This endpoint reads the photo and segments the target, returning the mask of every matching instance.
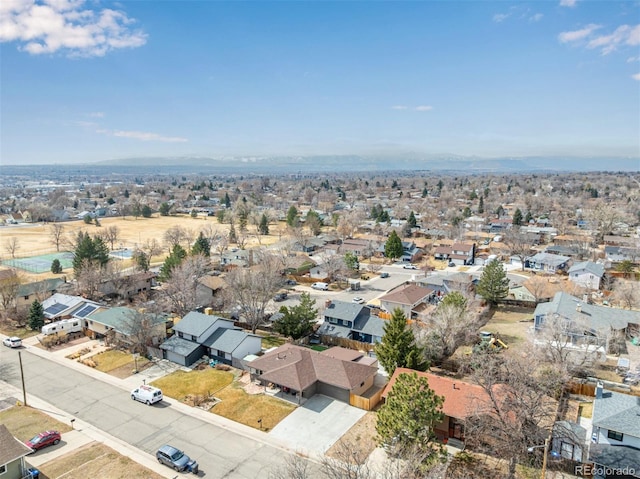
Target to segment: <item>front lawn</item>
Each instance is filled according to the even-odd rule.
[[[135,362],[133,356],[131,353],[118,350],[108,350],[91,357],[88,361],[95,363],[95,368],[100,371],[112,374],[116,372],[119,374],[113,374],[119,377],[127,377],[132,373],[136,366],[136,361],[138,370],[143,369],[149,362],[146,358],[139,356]]]
[[[62,433],[70,431],[72,427],[57,420],[48,415],[43,413],[36,409],[26,406],[15,406],[0,412],[0,423],[5,425],[10,432],[21,441],[25,441],[30,439],[39,433],[48,430],[56,430]]]
[[[47,462],[39,467],[42,475],[51,478],[79,479],[94,478],[100,478],[127,479],[132,477],[150,479],[162,479],[160,475],[122,455],[103,444],[94,442]]]
[[[32,330],[27,327],[18,327],[14,321],[6,320],[4,321],[0,321],[0,333],[10,337],[18,337],[22,339],[37,335],[40,331],[36,330]]]
[[[212,408],[211,412],[227,418],[234,421],[265,431],[269,431],[283,419],[294,410],[296,406],[276,398],[262,394],[254,395],[247,394],[244,390],[239,387],[232,385],[222,390],[216,394],[216,398],[222,400]],[[261,419],[261,424],[257,421]]]
[[[171,397],[180,401],[184,401],[189,396],[206,396],[217,395],[219,390],[229,385],[233,381],[234,377],[233,373],[212,368],[200,370],[193,370],[188,372],[182,371],[177,371],[155,381],[151,384],[156,387],[162,389],[164,395]]]

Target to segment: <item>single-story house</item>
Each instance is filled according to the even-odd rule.
[[[525,258],[525,268],[544,271],[552,273],[565,270],[567,269],[570,258],[567,256],[556,255],[548,253],[536,253],[538,254]]]
[[[608,260],[614,263],[625,261],[630,261],[636,263],[640,258],[640,248],[615,246],[605,246],[605,255]]]
[[[569,281],[582,287],[594,290],[599,290],[601,282],[605,272],[604,265],[590,261],[586,261],[572,265],[568,272],[569,276]]]
[[[602,383],[598,383],[596,387],[596,396],[593,404],[591,445],[589,449],[589,461],[604,469],[617,470],[626,470],[628,475],[619,477],[640,477],[640,423],[640,397],[604,390]]]
[[[4,424],[0,424],[0,477],[3,479],[22,479],[25,477],[29,477],[24,458],[28,455],[32,453],[31,449],[12,435],[8,430]]]
[[[247,250],[239,250],[235,248],[234,249],[226,251],[221,254],[220,261],[221,266],[231,266],[244,267],[249,266],[251,258],[250,257],[250,252]]]
[[[21,284],[18,288],[16,298],[16,307],[23,307],[30,306],[36,298],[41,303],[47,298],[60,291],[59,290],[70,286],[70,284],[66,282],[66,277],[59,277],[55,278],[50,278],[39,281]]]
[[[208,275],[198,279],[196,293],[198,301],[197,304],[207,305],[208,306],[214,303],[217,298],[216,297],[226,286],[225,280],[219,276]]]
[[[116,279],[111,279],[101,282],[99,289],[100,293],[109,296],[124,298],[130,298],[138,294],[149,291],[158,284],[156,283],[157,274],[152,272],[139,272],[123,276]]]
[[[83,319],[90,314],[96,311],[101,305],[93,301],[91,301],[79,296],[73,296],[60,293],[56,293],[42,302],[45,318],[54,321],[71,318],[76,318]]]
[[[405,283],[390,291],[379,298],[382,309],[390,313],[392,313],[396,308],[400,308],[408,319],[416,316],[416,309],[421,305],[429,302],[429,300],[435,296],[434,290],[421,286],[415,283]]]
[[[607,351],[611,336],[624,334],[629,324],[640,324],[640,311],[627,310],[588,303],[564,292],[557,292],[551,302],[542,303],[538,304],[534,312],[534,331],[540,331],[544,328],[547,317],[557,318],[562,320],[554,324],[561,324],[565,332],[572,342],[578,344],[586,343],[604,346]]]
[[[445,417],[435,428],[435,434],[440,441],[446,441],[452,445],[462,447],[465,440],[465,421],[468,417],[485,414],[488,410],[487,405],[489,401],[489,397],[481,386],[473,384],[457,379],[437,375],[430,372],[421,372],[405,368],[396,368],[389,382],[382,393],[382,398],[386,400],[400,374],[415,374],[428,380],[429,388],[434,391],[436,395],[444,397],[442,410]]]
[[[146,346],[156,346],[166,338],[167,324],[168,318],[164,315],[159,315],[143,314],[133,309],[125,307],[116,307],[112,308],[102,308],[87,316],[84,320],[83,326],[92,337],[108,337],[113,340],[128,346],[136,341],[130,338],[136,335],[140,328],[144,328],[145,332],[144,336],[152,342]]]
[[[265,385],[277,386],[282,390],[296,395],[299,400],[321,394],[349,403],[351,394],[361,395],[373,386],[375,377],[378,371],[377,361],[358,351],[337,347],[320,352],[291,344],[285,344],[248,363],[252,376]]]

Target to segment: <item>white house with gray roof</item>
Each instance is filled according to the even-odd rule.
[[[599,290],[601,281],[605,272],[604,265],[590,261],[575,263],[568,271],[569,277],[569,281],[584,288],[595,290]]]
[[[596,388],[596,397],[593,404],[592,423],[592,441],[589,452],[589,460],[602,468],[621,471],[626,469],[623,474],[611,477],[640,477],[640,397],[605,390],[600,382]]]
[[[640,311],[626,310],[587,303],[580,299],[564,292],[557,292],[551,302],[537,304],[534,314],[534,331],[541,331],[545,326],[545,322],[549,316],[562,321],[554,321],[554,324],[562,323],[566,333],[574,343],[586,342],[603,346],[607,349],[609,336],[613,333],[623,334],[630,324],[640,324]]]
[[[548,253],[537,253],[536,255],[525,258],[525,268],[526,268],[554,273],[567,269],[570,257]]]

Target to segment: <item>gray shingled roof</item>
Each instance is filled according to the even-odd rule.
[[[231,353],[250,335],[241,330],[237,329],[218,328],[212,335],[203,342],[203,345],[213,349]]]
[[[347,327],[343,326],[330,324],[330,323],[325,321],[322,325],[318,330],[318,334],[324,335],[342,338],[350,338],[351,329]]]
[[[384,334],[384,327],[385,321],[377,316],[371,315],[363,318],[358,318],[353,328],[354,331],[360,332],[364,334],[369,334],[373,336],[382,337]]]
[[[200,345],[200,344],[181,338],[176,335],[174,335],[160,345],[161,349],[169,351],[185,357],[189,355],[195,351]]]
[[[602,398],[596,398],[594,402],[592,421],[593,425],[625,434],[640,438],[640,397],[604,390]]]
[[[577,322],[586,321],[593,330],[600,330],[607,327],[617,330],[625,329],[629,323],[636,324],[640,324],[640,311],[626,310],[587,303],[578,298],[563,292],[557,292],[551,302],[538,304],[534,312],[535,317],[550,314],[557,314],[564,318],[571,319]],[[579,303],[580,311],[576,310]]]
[[[546,264],[555,267],[565,263],[571,259],[566,256],[557,255],[548,253],[537,253],[536,255],[526,258],[527,261],[533,262],[541,264]]]
[[[354,322],[356,318],[366,306],[356,303],[348,302],[337,300],[333,300],[330,305],[325,308],[324,315],[325,317],[329,316],[330,317],[344,320]]]
[[[4,465],[19,459],[31,453],[32,450],[13,436],[8,430],[4,424],[0,424],[0,465]]]
[[[591,261],[586,261],[584,262],[576,263],[568,270],[569,274],[576,272],[583,271],[583,270],[602,278],[604,274],[605,270],[604,266],[601,264],[595,263]]]
[[[210,326],[218,320],[226,320],[217,316],[205,314],[193,311],[183,317],[174,327],[174,331],[183,333],[184,334],[198,337],[204,333]]]

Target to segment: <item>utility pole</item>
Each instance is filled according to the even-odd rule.
[[[546,475],[547,464],[547,460],[549,452],[550,441],[551,437],[547,437],[545,440],[544,449],[544,454],[542,468],[541,479],[545,479]]]
[[[23,394],[23,403],[26,407],[28,405],[27,403],[27,399],[25,385],[24,374],[22,360],[21,355],[21,351],[18,351],[19,362],[20,368],[22,386]]]

